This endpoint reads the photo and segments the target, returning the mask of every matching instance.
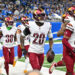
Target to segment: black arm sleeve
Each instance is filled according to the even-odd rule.
[[[30,35],[28,34],[32,34],[31,33],[28,27],[26,27],[23,32],[25,36]]]

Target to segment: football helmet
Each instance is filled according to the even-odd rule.
[[[8,25],[9,19],[9,17],[6,17],[5,20],[5,24]]]
[[[5,19],[5,23],[8,28],[11,29],[13,25],[14,21],[15,20],[11,17],[6,17]]]
[[[13,26],[14,20],[12,17],[8,17],[10,18],[9,21],[9,25]]]
[[[34,10],[33,14],[33,18],[36,22],[40,22],[43,23],[45,21],[46,17],[45,11],[42,9],[37,9],[35,10]]]
[[[75,6],[73,6],[69,8],[68,9],[69,16],[70,15],[74,17],[75,17]]]
[[[21,23],[24,25],[28,24],[28,22],[29,18],[26,16],[22,16],[21,19]]]

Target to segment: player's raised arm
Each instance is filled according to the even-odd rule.
[[[58,37],[63,36],[65,29],[66,25],[65,27],[65,24],[62,24],[61,28],[57,33],[57,35]]]
[[[62,24],[60,29],[57,33],[58,38],[59,37],[64,35],[64,33],[66,26],[68,22],[66,20],[65,22],[66,15],[65,13],[62,17],[62,23],[64,24]]]
[[[68,49],[69,47],[69,50],[73,51],[74,49],[72,45],[74,44],[72,42],[74,41],[71,42],[72,44],[69,43],[69,39],[71,41],[71,36],[74,32],[74,28],[72,24],[70,23],[68,23],[66,27],[66,28],[62,42]]]

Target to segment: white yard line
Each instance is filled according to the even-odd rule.
[[[53,44],[62,44],[62,42],[56,42]],[[48,44],[50,43],[46,43],[44,44]]]

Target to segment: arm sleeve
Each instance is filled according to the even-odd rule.
[[[66,29],[72,32],[74,31],[74,28],[71,23],[69,23],[66,25]]]
[[[69,43],[67,38],[63,38],[62,41],[62,42],[65,46],[71,50],[73,50],[73,48]],[[65,36],[70,37],[71,37],[72,31],[71,31],[68,29],[66,29],[64,33]]]
[[[25,36],[26,36],[30,34],[31,34],[29,27],[26,27],[23,32]]]

